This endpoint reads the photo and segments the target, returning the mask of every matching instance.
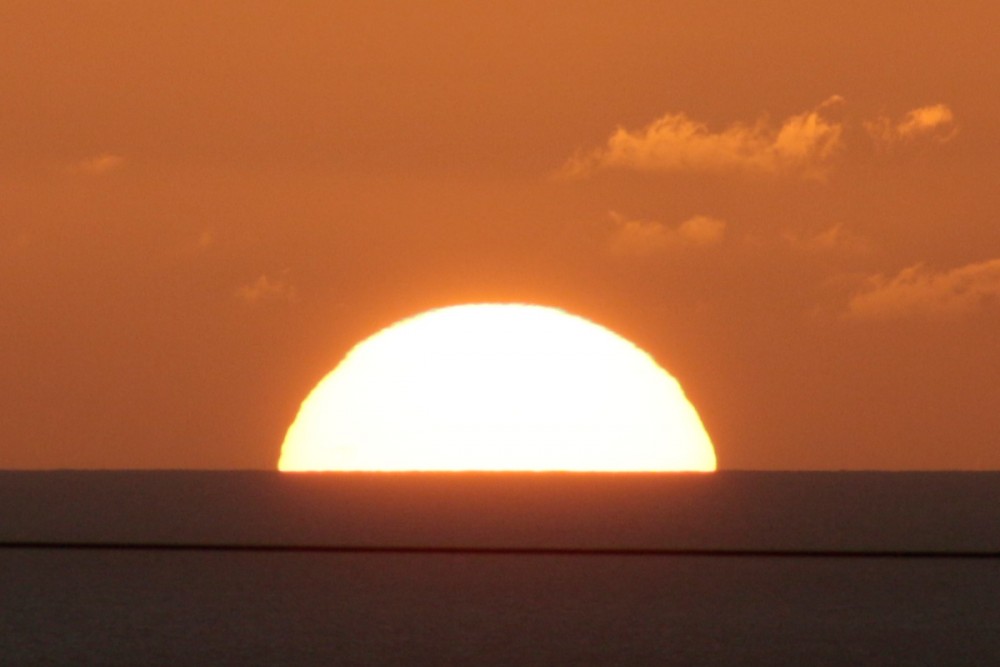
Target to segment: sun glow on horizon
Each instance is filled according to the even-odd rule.
[[[278,466],[281,471],[544,471],[714,471],[717,465],[710,437],[677,381],[632,343],[597,324],[554,308],[516,304],[473,304],[433,310],[399,322],[360,342],[309,394],[285,437]]]

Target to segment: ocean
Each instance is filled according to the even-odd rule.
[[[284,475],[268,472],[7,472],[0,478],[0,665],[276,665],[552,665],[776,665],[993,664],[1000,655],[1000,473],[719,472],[711,475],[449,474]]]

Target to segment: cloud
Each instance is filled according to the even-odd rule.
[[[936,133],[943,129],[954,127],[954,114],[947,105],[939,104],[932,106],[923,107],[909,111],[903,120],[897,126],[898,133],[903,137],[911,137],[926,134]]]
[[[919,315],[930,316],[947,316],[961,314],[985,307],[995,307],[1000,305],[1000,258],[971,264],[947,271],[935,272],[919,264],[904,269],[891,279],[878,274],[867,279],[865,288],[853,296],[848,305],[848,316],[860,318],[883,318]]]
[[[727,224],[722,220],[699,214],[672,228],[658,221],[629,219],[615,212],[610,212],[614,228],[611,238],[611,250],[616,255],[646,255],[678,247],[689,246],[708,246],[717,244],[723,241]]]
[[[682,222],[676,232],[680,239],[685,242],[697,245],[713,245],[722,241],[725,235],[726,223],[722,220],[703,215],[699,215]]]
[[[125,162],[125,158],[119,155],[108,153],[102,153],[102,154],[83,160],[74,165],[74,171],[93,176],[98,176],[106,174],[121,168]]]
[[[881,116],[874,120],[865,122],[864,126],[879,148],[887,151],[898,144],[911,142],[921,139],[931,139],[940,143],[950,141],[957,133],[954,114],[946,104],[937,104],[914,109],[906,113],[901,120],[894,122],[887,116]]]
[[[272,278],[266,275],[261,275],[252,283],[239,287],[236,291],[236,296],[245,303],[252,305],[265,302],[283,301],[288,302],[295,302],[298,298],[297,292],[293,286],[281,279]]]
[[[736,122],[717,132],[682,112],[667,113],[640,130],[633,131],[620,127],[611,135],[603,147],[579,153],[562,166],[557,175],[564,178],[584,178],[604,170],[626,170],[642,172],[689,172],[702,173],[735,172],[797,175],[806,178],[821,179],[829,172],[834,158],[846,148],[847,123],[829,118],[830,109],[843,105],[844,99],[835,95],[811,110],[790,117],[778,126],[762,117],[754,123]],[[884,115],[861,123],[881,151],[887,151],[897,145],[927,140],[942,143],[950,141],[958,132],[953,111],[944,103],[911,109],[897,122]]]
[[[206,229],[201,232],[196,242],[196,248],[200,251],[206,251],[216,244],[216,235],[212,229]]]
[[[824,114],[829,108],[841,104],[843,99],[835,95],[813,110],[790,117],[777,127],[762,118],[753,124],[735,123],[720,131],[712,131],[706,124],[692,119],[682,112],[665,114],[640,131],[630,131],[620,127],[612,134],[604,147],[574,157],[561,169],[561,175],[572,178],[585,177],[598,170],[617,169],[652,172],[725,172],[738,171],[771,173],[788,172],[809,177],[822,177],[831,159],[842,146],[843,124],[825,118]]]
[[[855,254],[866,254],[872,250],[871,242],[866,238],[847,229],[842,224],[838,223],[813,236],[801,236],[791,232],[787,233],[783,236],[793,247],[808,252],[843,252]]]

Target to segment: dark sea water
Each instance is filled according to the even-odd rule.
[[[580,665],[992,665],[1000,659],[1000,557],[1000,490],[1000,473],[724,473],[708,476],[471,475],[309,476],[224,472],[0,473],[0,572],[0,665],[154,664],[317,665],[557,664]],[[99,547],[113,542],[132,544],[247,545],[417,548],[413,552],[129,550]],[[536,549],[610,549],[609,553],[530,553]],[[481,552],[482,548],[519,549],[517,553]],[[470,551],[419,551],[444,546]],[[61,548],[87,542],[91,549]]]

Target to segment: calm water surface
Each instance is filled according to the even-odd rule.
[[[682,557],[415,555],[149,552],[8,550],[0,553],[0,665],[351,664],[412,665],[453,664],[558,664],[863,665],[870,664],[987,665],[1000,656],[1000,565],[994,561],[785,559]]]

